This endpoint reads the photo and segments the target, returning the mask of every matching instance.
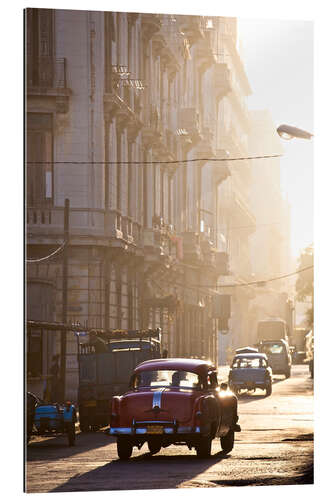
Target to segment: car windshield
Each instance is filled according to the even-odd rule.
[[[186,371],[168,370],[152,370],[141,372],[135,375],[134,382],[134,388],[145,387],[169,387],[192,388],[200,388],[201,386],[198,374]]]
[[[263,346],[263,351],[267,354],[279,354],[283,353],[284,348],[285,347],[281,344],[275,343],[277,344],[268,344]]]
[[[235,359],[232,366],[234,368],[254,368],[265,367],[266,365],[266,360],[259,358],[249,358],[244,357],[236,359]]]

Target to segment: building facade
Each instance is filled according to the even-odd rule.
[[[229,333],[230,345],[241,343],[252,292],[245,288],[225,289],[220,285],[246,281],[252,273],[249,240],[257,220],[248,200],[254,183],[249,162],[227,162],[228,158],[248,156],[251,124],[245,100],[251,91],[237,47],[237,24],[234,18],[39,9],[26,9],[26,233],[27,255],[26,276],[27,320],[76,323],[86,328],[115,329],[162,328],[162,343],[169,356],[198,357],[218,362],[221,331]],[[41,394],[50,370],[53,355],[60,352],[61,333],[31,328],[26,334],[28,387]],[[69,333],[66,339],[66,396],[75,400],[77,383],[76,338]],[[68,239],[66,234],[65,200],[69,203]]]

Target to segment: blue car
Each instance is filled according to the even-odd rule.
[[[231,390],[238,396],[242,390],[250,391],[259,388],[266,391],[266,397],[272,394],[272,370],[269,366],[266,354],[257,352],[251,349],[251,352],[244,352],[236,354],[231,365],[230,369],[228,382]]]

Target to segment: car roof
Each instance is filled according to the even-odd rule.
[[[234,359],[247,358],[262,358],[267,359],[267,355],[264,353],[243,353],[235,355]]]
[[[260,345],[275,344],[287,345],[287,341],[283,339],[279,339],[275,340],[266,340],[260,341]]]
[[[154,359],[145,361],[141,363],[135,368],[135,372],[138,372],[148,370],[175,370],[188,371],[200,374],[205,374],[209,371],[213,371],[217,369],[215,367],[210,361],[198,359],[176,358],[163,358],[161,359]]]

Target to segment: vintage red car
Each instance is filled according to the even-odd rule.
[[[234,443],[234,432],[239,431],[236,396],[227,389],[227,384],[218,385],[216,369],[210,362],[196,359],[165,358],[146,361],[136,367],[130,381],[130,390],[123,395],[113,397],[111,404],[111,417],[109,435],[117,437],[117,451],[120,459],[127,459],[131,456],[134,445],[140,449],[146,441],[151,454],[159,452],[161,448],[172,444],[187,445],[189,449],[195,448],[198,457],[210,457],[212,440],[216,437],[220,438],[222,450],[227,453],[232,450]]]

